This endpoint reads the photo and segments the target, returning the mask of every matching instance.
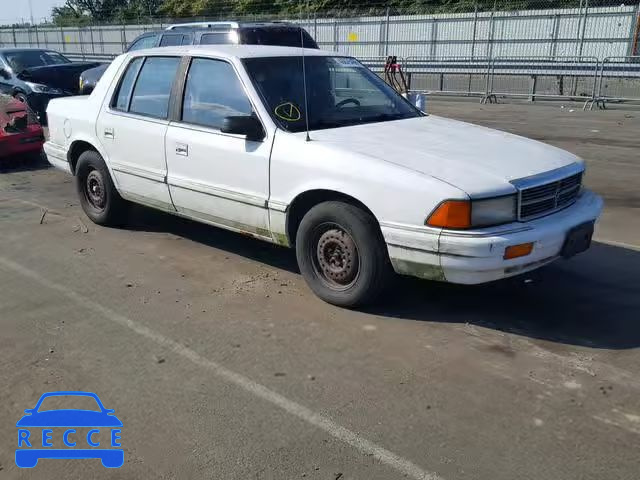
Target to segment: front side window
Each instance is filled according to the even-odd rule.
[[[185,88],[183,103],[182,121],[189,123],[220,129],[226,116],[250,115],[254,112],[252,106],[233,67],[228,62],[217,60],[196,58],[191,61]]]
[[[131,44],[127,51],[133,51],[142,49],[151,48],[155,47],[156,43],[157,35],[149,35],[138,39]]]
[[[309,56],[305,58],[309,128],[314,130],[418,117],[423,115],[381,79],[353,58],[343,57]],[[264,57],[248,58],[243,61],[247,71],[273,118],[283,129],[293,132],[303,131],[305,127],[305,97],[303,77],[302,57],[296,56],[286,57]]]
[[[147,57],[143,62],[142,58],[133,59],[123,77],[111,107],[124,111],[164,119],[168,116],[169,101],[173,83],[180,61],[180,57]]]

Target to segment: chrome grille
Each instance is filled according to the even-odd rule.
[[[580,191],[582,180],[582,172],[560,180],[520,190],[519,197],[519,220],[528,220],[551,213],[566,207],[573,203],[576,199]]]

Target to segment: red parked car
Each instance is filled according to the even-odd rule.
[[[30,115],[27,107],[24,103],[9,96],[4,95],[0,95],[0,160],[9,156],[37,153],[41,151],[44,140],[43,128],[38,123],[34,115]]]

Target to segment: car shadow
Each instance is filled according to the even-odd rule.
[[[640,252],[620,247],[594,242],[590,250],[570,260],[561,260],[531,273],[505,280],[477,286],[469,286],[423,281],[407,277],[399,278],[388,294],[394,300],[366,309],[367,312],[382,316],[420,321],[466,323],[510,333],[559,343],[605,349],[627,349],[640,347]]]
[[[533,338],[566,344],[605,349],[629,349],[640,347],[640,251],[594,242],[590,250],[568,261],[561,260],[536,271],[510,279],[477,286],[456,285],[396,276],[382,299],[372,306],[360,310],[367,313],[400,320],[448,323],[466,323]],[[291,272],[299,273],[293,250],[272,245],[253,238],[202,224],[145,207],[133,206],[126,228],[133,230],[166,232]]]
[[[0,158],[0,173],[12,173],[26,171],[34,171],[47,169],[51,167],[44,154],[44,152],[24,155],[14,155]]]
[[[124,226],[128,230],[169,233],[209,246],[251,259],[281,269],[295,273],[299,273],[295,256],[293,250],[259,240],[250,236],[218,228],[139,205],[132,205],[127,222]]]

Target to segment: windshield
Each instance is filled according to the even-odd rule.
[[[6,60],[14,71],[14,72],[19,73],[29,68],[70,63],[70,60],[55,52],[42,50],[24,50],[5,53]]]
[[[418,117],[423,115],[376,75],[353,58],[339,57],[310,56],[305,58],[309,128],[314,130]],[[275,121],[284,129],[291,132],[299,132],[305,130],[304,92],[302,73],[302,57],[286,57],[245,58],[244,63],[248,73]]]

